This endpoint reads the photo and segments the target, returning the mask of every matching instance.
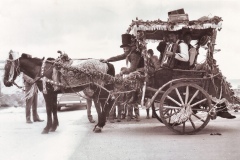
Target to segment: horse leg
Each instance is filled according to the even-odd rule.
[[[52,97],[52,101],[53,111],[52,109],[53,117],[53,123],[51,129],[50,127],[50,132],[52,132],[56,131],[57,127],[59,124],[57,114],[57,94],[53,94]]]
[[[51,128],[52,124],[52,111],[51,98],[49,97],[52,97],[48,94],[43,94],[45,101],[46,105],[47,117],[47,124],[45,128],[43,129],[42,134],[46,134],[48,133],[50,128]]]
[[[99,112],[97,110],[98,114],[98,124],[95,126],[94,131],[97,132],[101,132],[101,130],[106,123],[106,118],[110,111],[113,106],[114,102],[114,100],[110,99],[107,101],[106,102],[106,98],[105,100],[100,100],[99,99],[100,103],[101,104],[97,103],[98,107],[97,106],[96,109],[98,108]],[[102,108],[100,108],[101,106]],[[102,109],[102,111],[100,110]]]
[[[95,106],[98,116],[98,122],[95,126],[93,131],[96,133],[98,133],[102,131],[102,127],[105,125],[106,119],[105,120],[103,125],[102,122],[103,124],[101,116],[102,112],[101,109],[101,105],[99,101],[97,100],[99,99],[94,98],[93,99]]]

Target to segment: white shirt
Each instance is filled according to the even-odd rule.
[[[180,48],[180,53],[176,53],[175,55],[175,59],[177,59],[181,61],[185,61],[185,62],[189,61],[189,60],[188,45],[186,43],[182,42],[179,44]],[[179,43],[179,41],[178,39],[176,43]]]

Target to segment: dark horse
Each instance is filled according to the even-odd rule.
[[[95,132],[101,132],[101,128],[105,125],[106,121],[106,117],[110,110],[114,102],[113,97],[112,99],[108,91],[113,89],[112,84],[104,85],[104,89],[93,83],[86,85],[74,87],[63,88],[59,91],[54,91],[53,84],[47,82],[45,87],[47,92],[43,94],[45,100],[47,113],[47,124],[41,133],[45,134],[50,131],[54,132],[59,124],[57,113],[57,93],[65,93],[78,92],[83,90],[89,86],[94,92],[91,98],[93,99],[98,115],[98,122],[94,129]],[[9,52],[9,58],[5,64],[4,81],[4,85],[9,87],[16,83],[14,81],[18,75],[22,72],[35,80],[35,82],[41,92],[44,88],[42,78],[45,77],[49,79],[52,79],[54,64],[50,60],[45,62],[43,66],[43,59],[36,58],[32,58],[31,55],[25,54],[23,53],[20,58],[16,57],[12,51]],[[115,72],[114,66],[112,64],[108,64],[107,74],[114,76]],[[53,120],[52,118],[53,115]]]

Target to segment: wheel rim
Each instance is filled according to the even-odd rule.
[[[212,107],[210,98],[207,92],[201,87],[195,84],[187,83],[179,83],[170,87],[163,95],[160,102],[159,110],[161,119],[166,126],[171,130],[179,134],[193,134],[199,131],[205,127],[208,123],[210,119],[209,112]]]
[[[153,116],[154,114],[155,118],[159,120],[159,122],[163,123],[160,117],[160,113],[159,115],[160,111],[159,113],[159,107],[157,106],[157,102],[155,102],[151,105],[153,106],[151,107],[153,111]]]

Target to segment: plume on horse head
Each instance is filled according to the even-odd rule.
[[[15,59],[16,61],[19,57],[19,53],[17,52],[13,52],[15,51],[10,50],[8,59],[6,61],[4,69],[4,76],[3,81],[5,86],[9,87],[12,86],[14,81],[18,75],[19,74],[18,69],[16,66],[17,65]]]

